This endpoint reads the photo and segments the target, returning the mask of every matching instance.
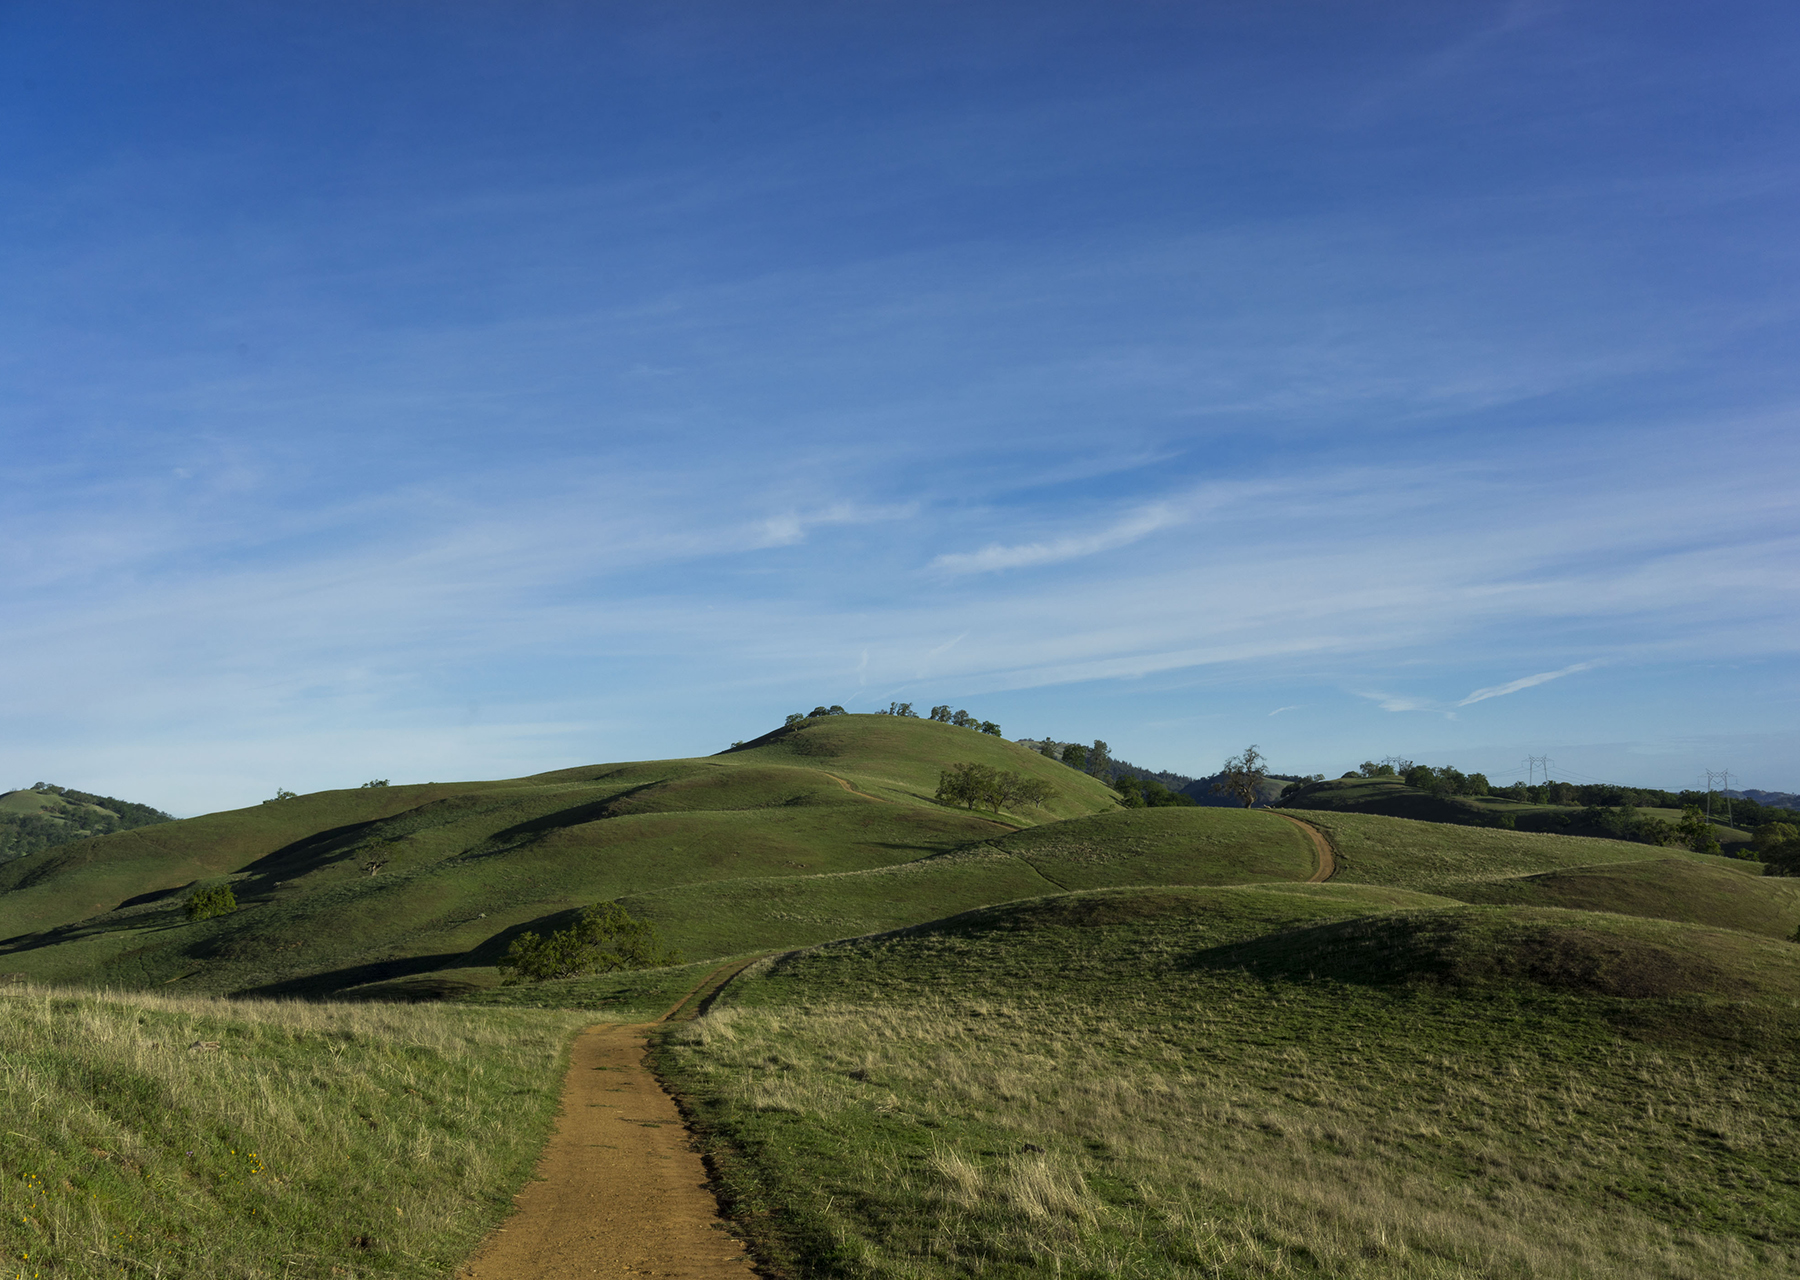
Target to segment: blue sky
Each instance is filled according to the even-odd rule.
[[[481,4],[98,4],[0,3],[0,420],[7,460],[0,514],[0,786],[51,780],[195,812],[366,780],[506,776],[589,761],[709,753],[817,703],[962,705],[1013,735],[1105,740],[1135,763],[1201,774],[1253,741],[1280,771],[1333,773],[1390,753],[1511,777],[1526,754],[1551,755],[1558,776],[1681,787],[1720,767],[1753,788],[1800,789],[1797,190],[1800,9],[1772,4]]]

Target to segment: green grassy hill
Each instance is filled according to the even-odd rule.
[[[92,840],[0,866],[0,970],[48,981],[147,987],[176,983],[202,991],[321,994],[431,973],[455,972],[437,992],[495,982],[494,964],[519,930],[549,926],[585,903],[686,889],[700,914],[755,893],[764,881],[881,869],[943,854],[1041,822],[1107,811],[1115,798],[1100,782],[997,738],[943,724],[884,716],[848,716],[810,722],[711,758],[590,766],[501,782],[369,788],[321,793]],[[931,799],[941,769],[963,759],[1043,778],[1054,790],[1043,806],[998,815],[946,808]],[[722,954],[742,939],[728,926],[693,925],[674,910],[656,914],[694,955]],[[191,885],[229,882],[242,908],[232,915],[190,924],[182,907]],[[755,935],[755,945],[793,945],[839,934],[814,928]]]
[[[553,1038],[590,1016],[654,1017],[731,958],[758,959],[657,1052],[703,1129],[729,1205],[766,1262],[799,1273],[883,1276],[1190,1274],[1381,1277],[1790,1275],[1800,1268],[1800,985],[1800,882],[1760,876],[1758,864],[1621,841],[1366,813],[1368,796],[1295,813],[1330,841],[1329,883],[1308,833],[1279,812],[1220,808],[1123,809],[1100,782],[990,735],[901,716],[837,716],[781,730],[714,757],[587,766],[512,780],[334,791],[90,840],[0,866],[0,973],[91,986],[538,1006]],[[334,1042],[220,1005],[154,1006],[129,1014],[68,1004],[99,1045],[67,1053],[53,1105],[83,1118],[56,1150],[69,1186],[111,1196],[160,1234],[145,1259],[207,1275],[236,1273],[175,1226],[176,1201],[133,1200],[81,1151],[122,1152],[149,1169],[160,1120],[144,1107],[103,1138],[100,1096],[122,1080],[136,1098],[173,1097],[180,1071],[158,1056],[160,1019],[253,1049],[228,1088],[327,1091],[320,1131],[380,1104],[406,1140],[346,1142],[370,1187],[400,1178],[431,1124],[410,1098],[472,1087],[444,1062],[403,1081],[424,1023],[351,1036],[381,1097],[351,1089]],[[687,954],[682,965],[500,989],[495,963],[521,930],[554,927],[601,899],[621,901]],[[484,1218],[465,1198],[517,1173],[510,1169],[421,1190],[395,1248],[440,1268]],[[1022,772],[1052,784],[1043,806],[999,815],[943,807],[931,799],[941,770],[961,760]],[[280,1207],[208,1165],[197,1173],[158,1165],[163,1179],[201,1178],[201,1225]],[[505,1068],[476,1010],[444,1009],[471,1065],[547,1079],[543,1044]],[[328,1249],[303,1214],[242,1234],[243,1248]],[[189,923],[182,906],[192,887],[222,882],[243,904],[235,914]],[[183,1095],[184,1113],[219,1138],[279,1144]],[[324,1199],[356,1201],[364,1183],[334,1172]],[[20,1236],[53,1205],[18,1199]]]

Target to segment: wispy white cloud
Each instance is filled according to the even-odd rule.
[[[1096,555],[1137,543],[1160,531],[1181,526],[1278,492],[1279,486],[1257,480],[1228,484],[1206,484],[1173,498],[1132,508],[1096,532],[1020,543],[991,543],[977,551],[944,553],[932,560],[929,569],[952,574],[973,574],[1050,565]]]
[[[1132,544],[1162,529],[1185,522],[1189,516],[1166,505],[1158,504],[1141,509],[1097,533],[1015,545],[992,544],[974,552],[943,554],[932,561],[930,568],[950,573],[968,574],[1047,565],[1102,553]]]
[[[754,522],[747,531],[749,536],[739,544],[757,548],[791,546],[804,541],[809,530],[815,527],[876,523],[910,518],[918,513],[918,503],[863,506],[851,503],[837,503],[811,512],[789,511]]]
[[[1576,673],[1592,669],[1600,664],[1593,662],[1581,662],[1555,671],[1540,673],[1495,686],[1475,690],[1455,705],[1459,707],[1466,706],[1492,698],[1504,696]]]
[[[1271,718],[1292,710],[1301,709],[1301,704],[1294,704],[1296,705],[1284,706],[1268,713]]]
[[[1389,694],[1378,692],[1360,692],[1356,695],[1372,701],[1382,710],[1397,713],[1420,711],[1442,712],[1442,706],[1430,700]]]

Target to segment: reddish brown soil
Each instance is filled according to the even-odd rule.
[[[1284,813],[1278,815],[1302,829],[1310,838],[1314,847],[1318,863],[1317,871],[1309,878],[1308,883],[1321,883],[1330,879],[1336,870],[1334,853],[1329,842],[1323,833],[1314,826]]]
[[[588,1029],[575,1040],[559,1120],[533,1178],[516,1198],[516,1210],[458,1274],[466,1280],[559,1280],[576,1277],[651,1277],[745,1280],[752,1274],[747,1254],[721,1222],[705,1169],[674,1104],[645,1064],[647,1025],[603,1025]],[[720,971],[729,979],[742,964]],[[715,985],[716,973],[695,994]]]

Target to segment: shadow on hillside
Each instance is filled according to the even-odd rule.
[[[505,846],[507,848],[493,848],[470,856],[487,856],[506,851],[520,842],[552,832],[608,818],[614,815],[615,806],[643,792],[664,784],[659,781],[644,784],[601,800],[578,805],[504,828],[482,841],[482,845]]]
[[[416,997],[434,999],[449,998],[449,988],[468,985],[455,980],[435,982],[427,978],[433,971],[497,966],[506,956],[514,940],[527,931],[544,934],[574,923],[580,909],[569,909],[503,928],[468,950],[386,959],[307,974],[238,990],[233,995],[254,998],[349,999],[387,999],[376,992],[360,998],[349,989],[406,979],[416,980],[406,985],[412,988],[438,990],[438,994]]]
[[[279,998],[318,999],[337,998],[346,989],[389,980],[414,977],[452,966],[467,967],[471,962],[468,953],[437,953],[374,962],[304,975],[281,981],[241,989],[232,993],[235,997],[273,999]]]

